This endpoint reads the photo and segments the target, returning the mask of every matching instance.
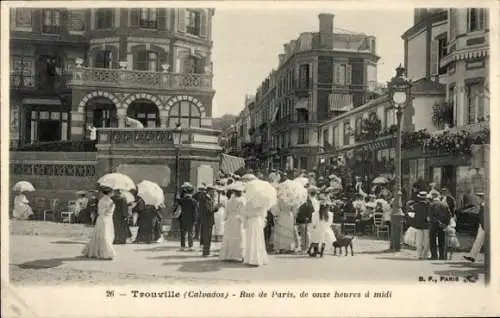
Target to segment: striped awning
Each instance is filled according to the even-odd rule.
[[[239,169],[245,167],[245,160],[242,158],[225,154],[222,154],[220,169],[223,173],[229,174],[233,173]]]
[[[453,52],[447,56],[443,57],[439,63],[440,67],[443,67],[453,61],[466,60],[476,59],[479,58],[484,57],[489,55],[489,48],[487,47],[483,47],[479,48],[467,49]]]

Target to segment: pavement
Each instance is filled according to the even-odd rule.
[[[354,242],[354,256],[334,256],[330,253],[322,258],[313,259],[306,255],[269,255],[269,264],[259,267],[251,267],[238,263],[228,263],[219,261],[217,257],[220,243],[212,244],[213,257],[203,258],[196,243],[194,252],[179,252],[179,242],[167,242],[152,244],[128,244],[115,246],[118,257],[112,261],[89,260],[81,258],[80,254],[87,240],[88,229],[82,230],[76,225],[56,225],[79,230],[78,235],[60,235],[63,231],[42,234],[18,229],[32,226],[28,224],[20,226],[16,224],[18,230],[13,232],[11,224],[10,249],[10,278],[13,283],[26,284],[66,284],[74,282],[85,284],[119,284],[163,281],[173,283],[215,284],[282,283],[302,281],[312,283],[338,282],[361,283],[371,281],[398,283],[418,282],[419,278],[452,279],[484,279],[484,268],[482,256],[474,265],[462,259],[465,253],[455,253],[452,260],[445,261],[417,260],[415,251],[405,249],[396,253],[386,252],[388,241],[358,238]]]

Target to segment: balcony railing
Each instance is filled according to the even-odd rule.
[[[92,68],[82,68],[73,69],[72,85],[83,85],[94,86],[115,87],[138,88],[163,89],[185,89],[208,90],[212,90],[212,74],[195,74],[191,73],[187,74],[178,73],[158,72],[118,69]]]
[[[149,148],[170,148],[174,147],[173,136],[173,128],[142,128],[138,129],[132,128],[98,128],[98,140],[97,144],[121,147],[131,147],[140,149]],[[181,139],[181,144],[192,145],[200,144],[198,145],[218,147],[218,136],[219,132],[215,130],[202,128],[186,128],[182,130]]]
[[[55,91],[63,89],[69,88],[69,82],[72,75],[66,75],[51,77],[39,77],[32,75],[12,74],[10,75],[11,81],[11,88],[14,89],[39,90],[50,91]]]
[[[298,113],[291,114],[284,117],[279,118],[274,121],[273,124],[276,127],[280,127],[284,125],[300,124],[307,123],[317,123],[318,121],[318,114],[313,112],[314,113],[308,113],[307,115],[303,115]]]

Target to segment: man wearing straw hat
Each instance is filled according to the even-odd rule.
[[[193,197],[198,203],[199,206],[200,204],[200,199],[206,192],[206,185],[205,183],[201,183],[198,187],[198,191],[193,195]],[[199,217],[199,212],[196,216],[194,228],[194,239],[196,240],[200,239],[200,243],[201,242],[200,231],[201,225]]]
[[[297,231],[300,237],[301,243],[300,242],[302,252],[306,252],[309,247],[309,243],[310,241],[309,237],[310,233],[309,229],[311,222],[313,213],[319,210],[319,203],[316,197],[318,190],[315,186],[309,186],[308,189],[309,195],[307,201],[300,206],[296,219],[296,225]]]
[[[418,259],[422,260],[428,258],[430,240],[429,239],[429,204],[427,200],[428,195],[426,191],[420,191],[417,195],[417,201],[413,205],[413,209],[415,214],[412,220],[412,226],[416,231],[416,247],[417,255]]]

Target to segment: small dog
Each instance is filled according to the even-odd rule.
[[[354,255],[353,250],[353,245],[352,243],[355,237],[353,236],[345,236],[342,234],[340,229],[334,226],[333,230],[336,238],[336,240],[333,244],[334,252],[334,256],[338,255],[336,253],[338,247],[340,251],[339,253],[339,257],[342,253],[342,248],[345,248],[345,256],[348,256],[348,248],[350,248],[351,252],[351,256],[353,256]]]

